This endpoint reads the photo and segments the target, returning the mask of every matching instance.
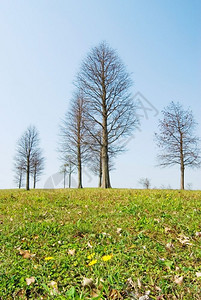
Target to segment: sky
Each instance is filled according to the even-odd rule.
[[[40,133],[40,139],[46,161],[46,165],[43,176],[38,184],[39,188],[47,187],[56,188],[62,187],[62,177],[59,173],[61,163],[58,158],[59,125],[69,107],[69,103],[74,89],[73,82],[83,60],[92,47],[96,46],[102,41],[106,41],[111,47],[115,49],[131,74],[133,82],[132,92],[135,99],[139,100],[144,107],[149,108],[146,112],[139,108],[139,112],[141,120],[141,129],[135,131],[130,139],[125,141],[127,145],[127,151],[119,156],[115,162],[115,170],[111,172],[111,183],[113,187],[126,188],[140,188],[139,179],[147,176],[151,181],[151,187],[156,188],[164,187],[179,188],[180,181],[179,166],[163,169],[156,167],[157,163],[156,156],[158,151],[153,139],[158,125],[158,121],[162,116],[160,111],[172,101],[178,101],[183,104],[184,108],[191,108],[198,123],[196,134],[201,137],[201,0],[195,0],[108,0],[70,0],[66,1],[40,0],[33,1],[21,0],[15,1],[5,0],[0,2],[0,144],[0,188],[15,188],[13,166],[13,159],[15,155],[17,141],[30,124],[35,125]],[[193,189],[201,189],[201,169],[195,170],[186,169],[186,184],[190,183]],[[97,186],[98,179],[85,167],[83,176],[84,186]],[[76,174],[72,174],[74,187],[77,181]]]

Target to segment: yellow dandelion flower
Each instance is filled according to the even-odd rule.
[[[89,259],[92,259],[94,257],[95,253],[93,253],[89,255],[88,254],[87,259],[91,260]]]
[[[91,266],[97,263],[97,260],[91,260],[93,261],[89,262],[88,266]]]
[[[106,255],[102,257],[102,259],[103,261],[107,261],[111,259],[113,256],[114,255]]]
[[[54,257],[45,257],[45,259],[46,261],[54,259]]]

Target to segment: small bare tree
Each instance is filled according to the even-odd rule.
[[[131,133],[137,122],[135,111],[135,107],[130,92],[130,88],[132,84],[129,73],[126,70],[124,65],[118,56],[115,50],[111,49],[104,41],[96,47],[93,48],[83,62],[79,73],[78,74],[76,84],[82,91],[86,104],[87,109],[85,111],[87,133],[92,135],[95,140],[100,143],[101,149],[102,177],[102,188],[111,188],[109,172],[109,148],[119,148],[121,138],[131,135]],[[101,139],[97,138],[96,132],[101,132]]]
[[[71,188],[71,177],[75,170],[75,166],[70,156],[66,156],[66,158],[62,160],[65,161],[64,165],[62,165],[61,170],[60,172],[63,173],[63,174],[64,181],[63,179],[64,186],[64,190],[66,187],[66,175],[68,175],[68,188]]]
[[[39,134],[35,126],[29,126],[19,140],[17,144],[15,162],[17,158],[17,160],[20,161],[23,166],[24,171],[26,175],[26,190],[30,190],[30,176],[32,171],[33,161],[39,148]]]
[[[36,188],[36,184],[39,180],[41,175],[42,175],[43,171],[44,171],[45,161],[44,157],[42,155],[42,150],[38,148],[35,152],[32,158],[31,165],[31,174],[33,178],[33,186],[34,190]]]
[[[25,173],[25,168],[24,161],[17,157],[17,156],[15,157],[14,170],[15,174],[14,179],[14,181],[17,185],[19,189],[22,187],[24,177]]]
[[[87,147],[85,142],[86,134],[86,130],[84,124],[84,118],[85,102],[82,93],[78,92],[74,94],[74,96],[71,101],[71,105],[70,109],[66,114],[61,126],[60,127],[60,137],[61,137],[59,150],[61,154],[61,159],[64,164],[69,162],[66,162],[66,158],[71,157],[71,164],[77,167],[78,175],[78,188],[82,188],[82,164],[86,159],[87,151]]]
[[[180,165],[181,177],[181,189],[184,189],[184,173],[186,167],[195,168],[200,167],[201,162],[200,151],[198,147],[199,138],[194,135],[196,123],[194,119],[191,109],[185,110],[180,103],[171,102],[169,106],[168,106],[162,111],[163,119],[159,121],[159,133],[155,133],[156,141],[158,146],[161,150],[161,154],[158,155],[159,165],[160,166],[164,167],[176,165]]]
[[[139,180],[139,184],[142,185],[143,188],[146,189],[150,189],[151,183],[151,182],[149,178],[142,178]]]

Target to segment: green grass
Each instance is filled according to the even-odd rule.
[[[78,190],[52,190],[20,191],[14,190],[0,191],[0,299],[138,299],[149,290],[151,299],[201,299],[201,278],[197,273],[201,272],[201,238],[198,233],[201,232],[201,192],[185,191],[157,191],[127,190],[111,189],[107,190],[95,189],[88,189]],[[83,286],[83,278],[92,278],[93,286]],[[27,286],[26,278],[34,277],[34,282]],[[28,259],[21,255],[23,250],[28,250]],[[174,280],[183,276],[183,280],[180,285]],[[108,260],[104,261],[103,257],[108,255]]]

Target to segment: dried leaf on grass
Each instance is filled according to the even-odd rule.
[[[68,252],[69,255],[74,256],[75,254],[75,249],[69,249]]]
[[[168,250],[172,250],[174,247],[175,246],[171,243],[167,243],[166,246],[166,247]]]
[[[29,277],[31,278],[26,278],[26,281],[27,285],[30,285],[35,282],[35,277]]]
[[[181,236],[180,234],[178,240],[183,246],[188,245],[192,245],[192,243],[190,243],[190,238],[181,234]]]
[[[174,278],[174,282],[179,285],[182,285],[184,277],[182,276],[178,277],[180,276],[175,276]]]
[[[19,251],[19,255],[20,255],[25,259],[29,259],[35,256],[37,254],[34,254],[30,253],[30,250],[26,250],[18,249]]]
[[[165,227],[165,233],[168,234],[166,233],[171,233],[172,231],[173,230],[169,227]]]
[[[118,232],[116,233],[120,235],[122,231],[122,228],[117,228],[116,232]]]
[[[112,289],[109,295],[109,299],[114,300],[118,300],[123,299],[123,298],[118,290]]]
[[[93,248],[93,247],[89,241],[87,244],[87,245],[89,248]]]
[[[53,296],[59,294],[59,292],[57,282],[53,281],[51,281],[48,285],[50,289],[50,295]]]
[[[82,286],[84,287],[88,287],[91,288],[95,287],[94,282],[93,284],[93,279],[92,278],[88,278],[84,277],[82,282]]]

